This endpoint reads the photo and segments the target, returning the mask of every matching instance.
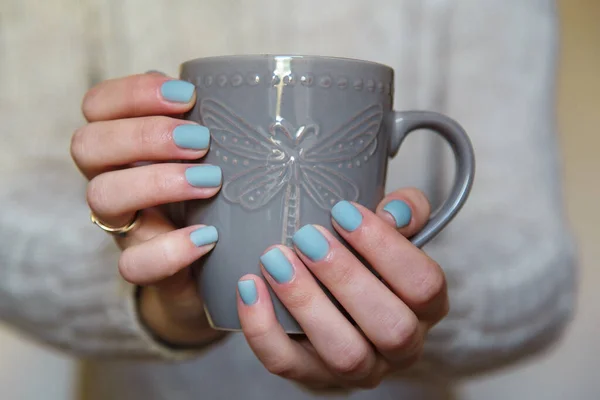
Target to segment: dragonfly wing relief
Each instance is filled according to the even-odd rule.
[[[302,186],[308,195],[318,206],[327,211],[339,201],[343,200],[354,201],[358,200],[359,190],[355,183],[354,183],[342,174],[332,169],[322,165],[316,165],[312,166],[301,166],[300,169],[302,177]]]
[[[278,192],[286,185],[289,180],[289,168],[282,164],[277,166],[260,166],[247,170],[241,172],[227,180],[224,184],[223,189],[223,193],[226,199],[231,202],[240,204],[244,208],[250,210],[258,209],[264,206],[277,195]]]
[[[381,128],[383,117],[383,112],[381,104],[374,104],[361,111],[338,129],[323,134],[320,139],[312,147],[308,149],[304,155],[304,160],[311,163],[341,163],[350,161],[354,161],[361,156],[365,162],[374,152],[377,145],[377,136]]]
[[[226,106],[215,100],[207,98],[202,100],[200,104],[200,115],[204,125],[209,128],[213,141],[220,147],[234,154],[242,160],[246,159],[265,162],[274,150],[269,135],[254,127],[247,122],[232,111]]]
[[[381,128],[383,117],[382,105],[374,104],[362,110],[339,128],[323,134],[304,154],[301,165],[302,179],[302,186],[311,198],[323,209],[328,210],[340,200],[357,201],[359,196],[359,187],[341,172],[348,168],[359,167],[371,157],[377,148],[377,136]]]

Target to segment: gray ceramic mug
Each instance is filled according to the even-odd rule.
[[[393,70],[387,66],[367,61],[315,56],[242,55],[195,59],[181,64],[181,79],[194,83],[197,89],[197,104],[184,118],[206,125],[211,130],[211,148],[202,162],[221,166],[223,173],[223,188],[213,199],[180,203],[180,212],[186,225],[199,223],[215,226],[219,232],[219,242],[210,254],[194,265],[209,319],[216,330],[240,330],[240,324],[237,311],[236,286],[240,277],[247,273],[260,274],[259,257],[272,244],[291,245],[291,237],[304,224],[320,224],[336,234],[331,225],[330,208],[340,200],[355,201],[373,210],[383,198],[388,159],[396,154],[404,138],[412,131],[423,128],[436,131],[452,146],[457,162],[455,183],[448,199],[422,230],[410,240],[420,248],[442,230],[461,208],[468,196],[474,177],[474,156],[469,138],[459,124],[444,115],[423,111],[393,111]],[[277,317],[287,333],[302,333],[299,325],[271,291]]]

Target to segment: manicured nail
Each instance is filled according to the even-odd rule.
[[[332,208],[331,212],[332,216],[337,223],[345,230],[351,232],[355,230],[359,227],[362,222],[362,215],[358,209],[354,205],[347,201],[340,201]]]
[[[394,218],[397,228],[401,228],[406,226],[410,223],[412,216],[412,212],[410,206],[406,202],[399,200],[391,200],[388,204],[384,206],[383,210],[389,213]]]
[[[199,150],[208,148],[210,138],[210,134],[208,128],[200,125],[184,124],[176,127],[173,131],[173,140],[178,147],[189,149]]]
[[[170,80],[163,83],[161,87],[161,94],[163,98],[169,101],[182,103],[186,103],[190,102],[193,96],[195,90],[195,86],[189,82],[178,80]]]
[[[292,265],[279,248],[273,248],[260,257],[260,261],[270,275],[279,283],[285,283],[290,281],[294,274]]]
[[[257,299],[257,289],[254,280],[248,279],[250,280],[244,280],[238,281],[238,290],[241,298],[244,304],[249,305],[256,303]]]
[[[205,226],[194,231],[190,233],[190,238],[196,247],[199,247],[211,244],[216,243],[218,239],[218,232],[214,226]]]
[[[166,74],[161,71],[155,70],[149,70],[144,73],[146,74],[157,74],[162,76],[166,76]]]
[[[313,261],[318,261],[324,258],[327,254],[329,250],[329,245],[327,240],[318,229],[311,225],[306,225],[295,233],[292,239],[297,248],[304,254]]]
[[[197,187],[216,187],[220,186],[222,179],[222,172],[220,166],[206,165],[200,165],[188,168],[185,172],[186,179],[190,185]]]

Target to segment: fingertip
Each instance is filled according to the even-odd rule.
[[[391,219],[396,228],[402,228],[407,227],[411,223],[413,216],[412,208],[406,201],[397,199],[393,199],[386,204],[383,208],[381,213],[389,220]]]
[[[169,102],[176,103],[180,105],[185,105],[191,106],[195,101],[196,96],[195,87],[192,83],[182,80],[174,79],[170,79],[163,82],[160,87],[160,93],[163,99]]]
[[[352,232],[356,230],[361,224],[363,220],[363,216],[360,210],[353,203],[348,201],[342,200],[334,205],[331,210],[331,216],[333,220],[339,227],[348,232]]]
[[[408,188],[399,190],[388,195],[377,207],[376,214],[390,225],[394,227],[406,236],[410,236],[416,233],[423,228],[429,219],[431,207],[427,198],[423,192],[415,188]]]
[[[82,111],[85,117],[89,122],[103,120],[110,120],[155,115],[167,115],[180,114],[190,110],[195,103],[196,99],[195,86],[189,82],[169,77],[163,74],[153,73],[140,73],[140,74],[106,80],[91,88],[83,98]]]
[[[292,239],[295,247],[302,255],[314,262],[323,260],[330,252],[333,236],[322,225],[308,224],[298,230],[294,235]]]
[[[191,241],[195,247],[200,248],[214,248],[219,238],[218,230],[213,226],[200,226],[190,232],[189,236]]]
[[[259,259],[260,259],[261,263],[267,254],[272,254],[277,252],[281,252],[290,262],[292,262],[297,258],[296,255],[292,249],[287,246],[279,244],[275,245],[272,245],[266,248]]]
[[[165,77],[168,75],[158,70],[149,70],[144,73],[152,75],[153,74]]]
[[[103,90],[107,81],[98,83],[92,87],[85,93],[81,103],[81,112],[84,118],[89,122],[93,122],[99,119],[96,116],[95,108],[96,110],[96,104],[95,100]]]
[[[256,277],[252,275],[244,275],[237,283],[237,289],[240,300],[243,304],[247,306],[251,306],[257,303],[259,298],[258,288],[255,279]]]
[[[185,178],[189,185],[198,188],[207,189],[217,191],[222,187],[223,181],[223,175],[221,167],[216,165],[202,164],[192,164],[188,165],[181,165],[182,168],[185,168],[184,173]]]

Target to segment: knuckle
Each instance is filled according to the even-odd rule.
[[[95,112],[95,100],[101,89],[104,83],[100,83],[93,87],[88,90],[85,94],[82,100],[81,110],[85,118],[89,120],[94,116]]]
[[[163,267],[163,273],[165,277],[174,275],[181,269],[182,265],[181,258],[180,259],[181,250],[174,241],[169,239],[168,236],[162,235],[162,237],[158,238],[159,254],[160,259],[156,261]]]
[[[176,193],[177,189],[175,180],[173,178],[173,173],[169,173],[167,169],[162,171],[156,171],[156,173],[151,174],[148,179],[150,180],[149,185],[151,189],[149,192],[157,194],[164,193]],[[155,168],[169,168],[164,166],[156,165]]]
[[[387,235],[385,233],[382,229],[378,229],[378,227],[367,224],[364,224],[361,234],[364,239],[361,244],[365,253],[376,254],[394,254],[390,252],[395,246],[394,238]]]
[[[443,272],[440,266],[433,260],[429,259],[425,265],[420,269],[421,273],[420,277],[416,280],[415,291],[412,301],[415,306],[420,307],[425,306],[435,301],[441,295],[445,292],[446,284],[445,274]]]
[[[416,316],[412,315],[408,315],[403,318],[396,318],[398,317],[388,319],[392,323],[387,323],[381,324],[384,326],[382,339],[378,341],[377,345],[380,350],[384,352],[404,352],[409,353],[417,347],[421,341],[419,335],[419,322]]]
[[[77,129],[73,134],[71,138],[70,147],[70,152],[71,156],[75,163],[79,165],[82,161],[83,156],[85,153],[85,134],[86,126]]]
[[[267,323],[257,323],[253,321],[252,323],[247,325],[243,327],[243,331],[247,341],[256,345],[262,345],[263,343],[268,341],[269,332],[271,331],[271,326]]]
[[[118,260],[118,269],[121,276],[128,282],[134,284],[138,283],[137,280],[135,264],[134,259],[131,255],[131,251],[129,249],[125,249],[121,254]]]
[[[98,175],[88,182],[86,193],[86,200],[90,208],[94,213],[99,214],[104,214],[107,210],[108,198],[106,185],[102,176],[103,175]]]
[[[285,298],[284,302],[286,306],[291,309],[300,310],[311,308],[313,304],[314,300],[314,294],[308,291],[304,290],[298,290],[298,288],[290,288],[290,290],[285,294]]]
[[[285,378],[291,378],[296,375],[295,371],[296,371],[294,360],[288,357],[283,356],[279,354],[277,356],[265,361],[264,364],[266,369],[272,374]]]
[[[140,150],[146,153],[153,152],[155,148],[163,144],[169,140],[166,133],[170,131],[170,125],[167,118],[163,117],[145,117],[147,118],[142,118],[135,131],[134,136],[134,140]]]
[[[328,265],[329,280],[331,284],[337,287],[347,287],[355,285],[356,275],[355,270],[350,263],[345,263],[332,263],[333,265]],[[335,260],[335,256],[333,256],[331,260]]]
[[[131,90],[128,91],[129,96],[128,103],[131,104],[132,110],[135,115],[140,114],[143,109],[143,105],[145,96],[144,96],[146,89],[154,83],[154,78],[147,74],[139,74],[131,77]]]
[[[365,346],[352,343],[342,347],[338,353],[339,355],[332,363],[331,368],[340,376],[351,378],[364,378],[370,373],[369,358],[369,349]]]

